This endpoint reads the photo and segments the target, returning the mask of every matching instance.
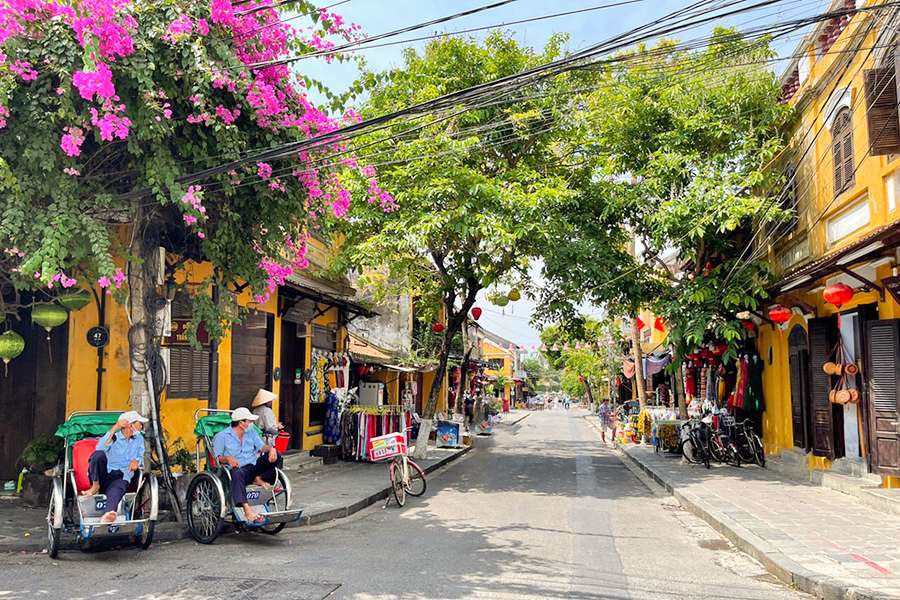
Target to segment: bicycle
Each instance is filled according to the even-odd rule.
[[[710,433],[708,424],[698,419],[693,419],[684,423],[681,427],[684,432],[681,440],[679,449],[681,453],[688,462],[695,464],[703,464],[708,470],[710,467],[710,462],[709,441]]]
[[[735,422],[734,418],[728,415],[713,415],[713,430],[709,442],[710,453],[715,460],[721,463],[728,464],[737,467],[741,467],[741,459],[734,436],[728,432],[735,430]]]
[[[407,456],[406,437],[401,433],[393,433],[373,438],[369,442],[369,459],[375,462],[391,459],[388,465],[391,492],[399,507],[405,506],[406,494],[417,497],[424,494],[427,486],[425,474],[422,468]],[[389,504],[391,496],[389,494],[385,507]]]
[[[765,468],[766,464],[764,449],[762,443],[753,426],[752,422],[749,419],[742,422],[737,426],[736,436],[737,450],[741,460],[747,463],[755,463],[759,466]]]

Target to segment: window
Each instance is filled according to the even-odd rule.
[[[168,347],[167,397],[171,399],[180,398],[202,399],[208,400],[210,396],[210,354],[207,348],[196,350],[182,340],[185,336],[172,335],[167,339]],[[191,319],[192,311],[191,298],[186,294],[182,293],[177,295],[171,304],[171,311],[173,330],[182,330]]]
[[[832,244],[854,232],[869,224],[870,220],[870,211],[867,197],[863,197],[861,200],[842,212],[838,215],[828,220],[826,226],[827,240],[828,244]]]
[[[784,172],[784,186],[780,193],[780,206],[783,210],[794,211],[788,222],[783,225],[785,233],[793,232],[797,227],[799,221],[798,214],[797,177],[796,169],[792,166],[788,166]]]
[[[864,71],[864,88],[866,104],[866,114],[869,144],[869,154],[876,156],[885,155],[890,157],[900,151],[900,119],[898,119],[898,98],[893,55],[891,52],[885,66]]]
[[[832,129],[832,144],[834,179],[834,194],[838,195],[852,186],[854,182],[854,176],[855,166],[853,154],[853,130],[850,109],[842,108],[836,117]]]

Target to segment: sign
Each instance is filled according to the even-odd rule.
[[[189,345],[188,332],[188,327],[190,323],[190,319],[172,319],[170,333],[165,339],[166,345],[171,346],[184,346]],[[204,326],[200,324],[197,331],[197,340],[202,345],[209,345],[209,336]]]
[[[370,461],[375,461],[382,460],[396,456],[405,455],[407,451],[405,434],[397,432],[369,439],[368,452]]]
[[[438,421],[436,428],[436,447],[447,447],[454,448],[460,446],[460,435],[459,437],[460,424],[452,421]]]
[[[900,303],[900,276],[893,276],[887,277],[881,280],[882,285],[886,288],[897,302]]]
[[[106,327],[100,326],[95,326],[88,330],[86,337],[90,346],[97,348],[101,348],[107,345],[109,341],[109,331]]]

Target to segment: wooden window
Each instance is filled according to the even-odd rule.
[[[854,163],[851,115],[849,108],[842,108],[836,117],[832,129],[832,144],[834,179],[834,194],[838,195],[852,186],[854,182],[855,163]]]
[[[194,398],[208,400],[210,396],[210,355],[209,350],[205,348],[198,350],[186,345],[168,346],[169,355],[167,393],[167,398],[173,399],[180,398]],[[192,315],[191,300],[187,294],[181,293],[176,296],[171,305],[172,320],[183,320],[190,319]]]
[[[312,344],[313,348],[333,352],[337,350],[337,330],[332,328],[315,325],[313,327]]]
[[[784,187],[781,193],[780,204],[782,209],[786,210],[793,211],[793,214],[788,222],[784,224],[784,229],[785,233],[793,232],[797,227],[799,221],[798,214],[797,175],[796,169],[792,166],[788,166],[784,172]]]
[[[867,121],[870,152],[873,156],[894,154],[900,152],[900,116],[898,116],[898,98],[895,71],[893,64],[889,66],[868,70],[864,74],[864,86],[867,111]]]

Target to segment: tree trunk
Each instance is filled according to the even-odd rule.
[[[642,367],[642,352],[640,344],[640,333],[635,322],[632,325],[632,352],[635,363],[635,390],[641,409],[645,407],[646,402],[644,381]]]
[[[589,403],[590,407],[593,408],[594,402],[592,391],[590,384],[587,378],[584,379],[584,385]]]
[[[420,422],[420,427],[416,441],[414,457],[418,459],[427,459],[428,442],[433,423],[433,418],[436,408],[437,400],[442,387],[448,361],[451,342],[456,333],[460,332],[465,323],[467,316],[474,303],[479,287],[470,284],[466,297],[459,311],[453,312],[456,293],[448,294],[444,301],[444,309],[448,319],[445,336],[442,340],[438,366]]]
[[[679,413],[680,418],[685,419],[688,417],[687,408],[687,402],[682,367],[682,363],[677,363],[675,374],[676,384],[676,395]]]
[[[464,346],[466,350],[460,369],[460,377],[456,397],[456,406],[457,410],[464,405],[464,394],[467,389],[466,380],[468,369],[468,365],[473,348],[465,346],[466,334],[466,329],[464,326],[463,333]]]
[[[149,415],[151,407],[146,378],[147,369],[146,352],[147,344],[151,341],[145,300],[148,292],[143,264],[130,262],[125,265],[128,287],[127,315],[130,327],[128,336],[130,363],[130,381],[129,404],[132,409],[143,415]],[[131,256],[144,258],[147,254],[145,241],[140,233],[134,236],[130,251]],[[142,211],[138,207],[135,217],[135,228],[140,227],[142,223]]]

